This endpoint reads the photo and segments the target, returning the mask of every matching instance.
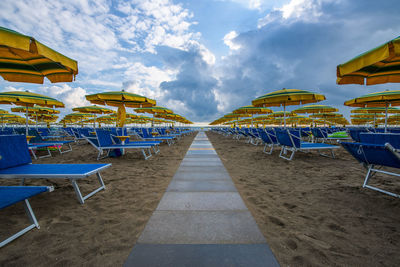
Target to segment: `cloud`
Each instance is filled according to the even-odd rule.
[[[372,0],[362,1],[299,0],[293,0],[286,5],[271,12],[268,21],[259,25],[258,29],[238,34],[234,39],[235,43],[241,46],[241,50],[233,51],[220,62],[216,71],[219,81],[219,86],[215,88],[219,103],[219,111],[228,112],[238,106],[250,104],[253,99],[265,93],[284,88],[293,88],[304,89],[325,94],[328,100],[324,103],[337,106],[347,114],[349,109],[343,107],[344,101],[367,93],[388,88],[396,88],[393,84],[369,87],[353,85],[343,86],[336,85],[336,66],[397,36],[400,31],[400,20],[393,6],[399,6],[398,2],[394,0],[388,1],[383,5]],[[227,99],[233,104],[221,104],[222,99]]]
[[[168,47],[160,47],[157,51],[164,61],[164,64],[173,68],[179,69],[175,79],[170,81],[165,81],[161,83],[160,88],[165,91],[165,95],[164,99],[168,99],[168,101],[178,101],[185,104],[180,108],[188,118],[195,121],[207,119],[217,112],[217,104],[213,90],[218,82],[212,73],[212,69],[202,57],[200,49],[194,46],[188,51],[185,51]]]
[[[240,49],[240,45],[236,44],[234,41],[234,40],[238,35],[239,34],[235,31],[230,31],[229,33],[224,36],[223,40],[226,45],[232,50],[236,50]]]

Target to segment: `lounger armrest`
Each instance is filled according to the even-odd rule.
[[[385,148],[389,151],[399,160],[400,160],[400,155],[394,147],[389,143],[385,143]]]

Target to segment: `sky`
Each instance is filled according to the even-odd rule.
[[[1,0],[0,5],[0,25],[30,36],[71,58],[78,61],[79,73],[73,83],[51,83],[46,79],[43,85],[6,82],[0,78],[0,91],[26,90],[51,96],[65,103],[63,114],[71,113],[71,108],[89,104],[83,96],[98,92],[124,90],[156,99],[158,105],[167,107],[195,122],[210,122],[241,106],[250,105],[252,100],[264,94],[284,88],[302,89],[324,94],[328,100],[320,103],[337,107],[348,118],[351,110],[343,105],[344,101],[365,94],[382,90],[398,89],[397,84],[388,84],[368,86],[354,85],[336,85],[336,66],[358,55],[400,35],[400,1],[396,0],[180,0],[68,0]],[[3,110],[11,107],[2,105]],[[294,106],[288,110],[300,107]]]

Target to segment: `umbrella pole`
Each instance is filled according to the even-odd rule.
[[[26,136],[28,136],[28,105],[26,105]]]
[[[286,128],[286,114],[285,109],[286,111],[286,106],[284,102],[284,128]]]
[[[253,114],[251,114],[251,126],[253,129]]]
[[[387,133],[387,127],[388,113],[388,104],[386,100],[385,105],[385,133]]]

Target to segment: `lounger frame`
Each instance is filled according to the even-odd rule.
[[[0,248],[3,247],[14,240],[31,230],[35,228],[40,229],[40,226],[37,220],[29,202],[27,197],[23,202],[24,208],[27,215],[31,224],[23,229],[4,240],[0,242]],[[48,192],[54,191],[54,187],[50,186],[47,186],[48,190]]]
[[[4,178],[5,179],[21,179],[20,185],[24,185],[26,179],[69,179],[71,182],[77,196],[78,200],[81,204],[84,204],[85,200],[100,191],[105,189],[106,187],[100,173],[100,171],[111,166],[111,164],[106,164],[98,168],[89,172],[80,174],[0,174],[0,179]],[[83,196],[79,188],[77,181],[81,179],[89,177],[95,173],[99,182],[100,186],[85,196]],[[53,163],[48,165],[54,165]]]

